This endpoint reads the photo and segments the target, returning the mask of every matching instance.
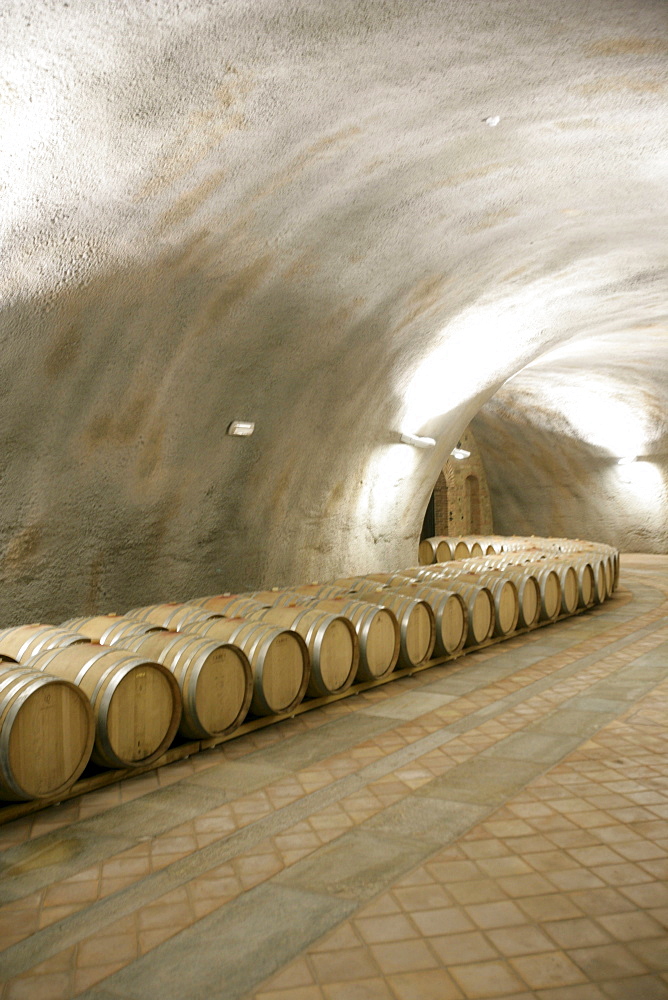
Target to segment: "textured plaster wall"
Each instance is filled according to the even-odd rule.
[[[660,0],[283,0],[16,0],[0,6],[0,334],[2,341],[0,560],[0,623],[68,615],[227,588],[243,588],[412,563],[426,501],[451,448],[477,411],[510,377],[561,344],[582,352],[581,370],[624,378],[628,342],[643,348],[632,391],[634,407],[666,411],[665,246],[666,5]],[[588,509],[614,508],[619,540],[632,537],[637,508],[621,507],[596,470],[587,468],[593,484]],[[487,426],[519,449],[524,431],[507,406]],[[437,437],[431,453],[396,443],[401,430]],[[224,436],[233,418],[256,420],[256,435],[245,441]],[[664,545],[658,508],[645,517],[648,547]],[[600,355],[586,346],[604,337],[613,345]],[[514,507],[526,519],[533,501],[529,494]],[[489,479],[504,490],[501,466]],[[545,371],[531,383],[538,400]]]

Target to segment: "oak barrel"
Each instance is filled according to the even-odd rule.
[[[460,594],[465,602],[468,613],[468,625],[465,645],[478,645],[490,638],[493,633],[495,624],[495,617],[494,598],[488,588],[475,582],[468,582],[457,576],[440,577],[435,575],[430,577],[424,576],[423,582],[434,588]]]
[[[92,757],[95,762],[104,766],[126,768],[150,762],[160,756],[173,740],[181,715],[181,698],[176,680],[164,666],[127,653],[114,647],[104,647],[95,642],[40,652],[28,662],[29,666],[73,682],[89,697],[95,717],[95,741]]]
[[[87,637],[65,628],[41,624],[31,624],[3,629],[0,633],[0,655],[18,662],[25,662],[38,653],[44,650],[82,643],[89,643]]]
[[[218,618],[187,626],[184,631],[231,643],[241,649],[249,659],[253,674],[253,691],[250,710],[253,714],[263,716],[288,713],[294,709],[304,697],[309,680],[310,670],[308,649],[302,637],[297,632],[267,624],[230,618]]]
[[[384,589],[378,590],[360,591],[357,599],[376,605],[389,608],[393,611],[398,621],[400,630],[400,641],[399,664],[403,667],[414,667],[426,662],[432,656],[436,639],[436,629],[434,613],[426,601]]]
[[[172,603],[165,603],[132,609],[127,613],[126,618],[149,622],[168,630],[179,631],[189,624],[199,621],[203,618],[221,616],[222,612],[206,609],[192,604],[176,602]]]
[[[93,746],[95,729],[92,709],[84,693],[73,684],[22,665],[2,662],[0,666],[0,798],[15,801],[45,798],[62,793],[74,783],[88,762]]]
[[[400,636],[399,626],[395,614],[388,608],[382,608],[344,596],[316,601],[310,605],[318,610],[345,617],[353,624],[358,638],[360,654],[356,676],[357,680],[373,680],[388,675],[395,667],[399,656]],[[306,601],[305,595],[299,595]]]
[[[311,671],[306,694],[312,697],[319,697],[344,691],[352,684],[359,664],[359,645],[354,627],[347,618],[308,608],[264,608],[246,615],[250,621],[260,621],[296,631],[304,638],[310,655]]]
[[[439,656],[450,655],[459,652],[465,643],[468,627],[468,611],[464,600],[459,594],[430,587],[423,582],[415,583],[401,581],[388,586],[392,591],[425,601],[430,607],[434,615],[436,628],[434,652]]]
[[[182,715],[179,729],[184,736],[193,739],[224,735],[233,732],[243,721],[249,709],[252,695],[252,670],[246,654],[238,647],[226,642],[181,632],[164,631],[129,638],[123,648],[146,657],[167,667],[177,680],[182,695]]]
[[[103,645],[122,644],[124,640],[133,636],[142,635],[154,632],[164,631],[163,627],[149,622],[120,615],[109,614],[77,618],[64,622],[62,627],[71,629],[86,637]]]

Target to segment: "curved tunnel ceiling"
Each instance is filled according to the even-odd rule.
[[[476,413],[497,493],[503,493],[506,461],[528,435],[543,455],[566,420],[583,452],[601,447],[565,408],[563,387],[619,384],[640,421],[659,474],[642,544],[660,550],[668,541],[658,504],[665,495],[668,328],[666,324],[666,69],[668,9],[663,0],[302,0],[72,1],[19,0],[0,10],[0,70],[3,384],[3,611],[6,618],[68,614],[83,608],[121,609],[148,600],[410,564],[428,494],[454,441]],[[587,466],[596,502],[615,509],[614,534],[628,540],[637,510]],[[516,492],[500,521],[533,525],[526,501]],[[397,443],[401,431],[434,435],[438,446],[428,453]],[[252,439],[230,439],[224,431],[235,417],[256,421]],[[549,489],[554,469],[539,460],[535,489]],[[560,527],[577,534],[562,505]]]

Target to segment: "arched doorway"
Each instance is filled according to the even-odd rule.
[[[468,526],[468,533],[473,534],[480,534],[481,528],[480,491],[478,478],[472,475],[466,476],[465,485],[466,507]]]

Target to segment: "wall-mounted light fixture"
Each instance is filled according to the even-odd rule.
[[[434,447],[436,443],[435,439],[428,437],[423,437],[406,433],[401,433],[400,440],[402,443],[411,445],[418,448],[429,448]]]
[[[228,427],[226,433],[231,436],[250,436],[254,433],[255,426],[254,422],[238,420],[233,420]]]
[[[453,457],[460,460],[470,457],[471,452],[461,446],[461,441],[459,441],[456,447],[452,450],[451,455]]]

